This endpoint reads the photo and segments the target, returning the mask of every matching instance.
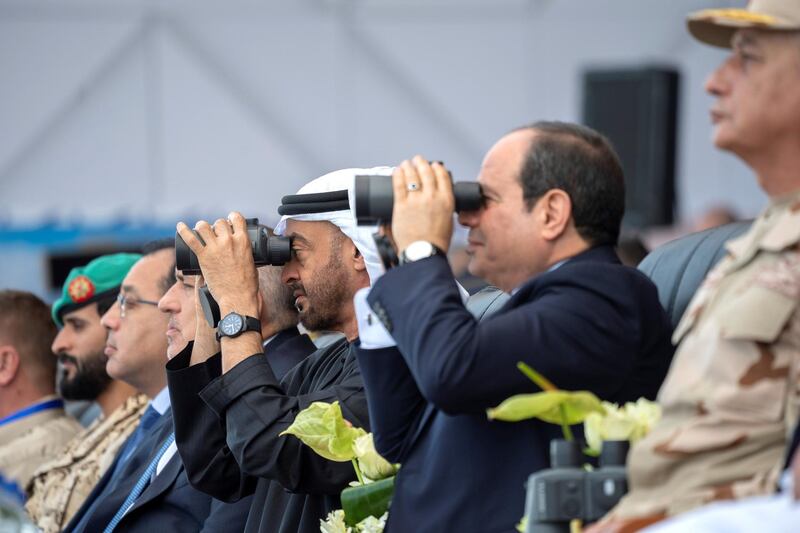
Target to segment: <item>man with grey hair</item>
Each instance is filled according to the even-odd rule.
[[[733,49],[729,57],[707,78],[706,89],[715,99],[709,115],[714,126],[713,141],[718,148],[732,152],[754,170],[760,186],[770,198],[769,205],[745,234],[726,243],[728,254],[707,276],[674,332],[673,341],[680,344],[658,399],[663,408],[663,417],[648,436],[633,447],[628,458],[630,492],[595,531],[629,531],[715,501],[773,493],[783,468],[788,439],[800,415],[800,180],[800,0],[752,0],[745,9],[711,9],[689,15],[688,26],[693,36],[706,43]],[[722,530],[741,527],[741,523],[715,520]],[[772,524],[769,512],[764,517]]]

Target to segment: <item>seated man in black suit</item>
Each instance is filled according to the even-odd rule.
[[[156,241],[146,248],[144,256],[135,264],[122,282],[117,302],[103,315],[101,322],[109,332],[105,352],[108,357],[107,370],[110,376],[123,380],[151,398],[151,402],[138,427],[122,447],[116,458],[65,530],[71,532],[107,532],[118,530],[150,533],[154,530],[177,532],[234,531],[242,529],[248,506],[246,502],[233,505],[223,503],[189,485],[185,470],[175,448],[172,416],[164,366],[168,356],[174,356],[194,334],[194,293],[184,287],[186,280],[175,282],[173,240]]]
[[[449,174],[441,164],[430,164],[419,156],[395,169],[392,232],[402,263],[356,296],[361,342],[358,357],[368,397],[371,425],[378,451],[391,461],[401,463],[387,528],[393,532],[511,532],[523,514],[525,481],[530,473],[549,466],[548,447],[560,428],[537,421],[511,423],[487,421],[486,410],[512,395],[537,391],[534,385],[516,369],[517,361],[525,361],[563,390],[590,390],[606,401],[623,402],[655,397],[671,360],[670,326],[651,281],[635,269],[621,265],[614,251],[624,210],[624,181],[619,161],[606,139],[588,128],[570,124],[542,122],[513,131],[498,141],[486,155],[478,178],[486,201],[478,211],[460,213],[459,222],[469,228],[470,272],[513,295],[503,308],[479,324],[465,308],[445,257],[453,229],[454,200]]]

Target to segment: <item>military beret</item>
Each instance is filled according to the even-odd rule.
[[[117,292],[122,281],[134,263],[141,258],[141,254],[120,253],[98,257],[82,267],[77,267],[72,269],[66,279],[63,287],[61,297],[54,302],[51,312],[53,319],[59,327],[63,326],[62,317],[64,313],[73,311],[104,298],[109,295]]]

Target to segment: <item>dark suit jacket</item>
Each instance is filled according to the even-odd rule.
[[[622,403],[643,397],[654,399],[668,368],[673,350],[670,343],[671,325],[659,302],[654,285],[639,271],[621,265],[611,247],[601,246],[577,255],[556,269],[535,277],[522,285],[502,308],[479,324],[464,307],[445,258],[433,257],[388,271],[372,288],[368,302],[396,340],[399,349],[357,350],[367,394],[376,449],[392,462],[402,463],[389,516],[388,530],[393,533],[454,531],[490,533],[511,532],[524,513],[525,485],[528,475],[549,465],[549,441],[560,436],[560,427],[535,421],[512,423],[488,420],[485,411],[513,395],[539,391],[515,366],[523,360],[564,390],[590,390],[605,400]]]
[[[295,329],[293,334],[274,339],[267,347],[267,355],[255,354],[222,376],[220,354],[215,355],[204,364],[189,366],[191,345],[168,363],[168,381],[173,408],[176,414],[176,441],[193,486],[226,501],[236,501],[244,496],[253,495],[245,532],[319,532],[319,520],[339,504],[338,495],[356,476],[350,463],[336,463],[323,459],[293,436],[278,436],[294,419],[297,413],[315,401],[339,401],[345,418],[357,426],[369,427],[362,381],[350,346],[345,340],[318,350],[306,336],[299,336]],[[282,376],[278,376],[272,361],[292,357],[301,362]]]
[[[155,531],[193,532],[242,531],[250,501],[230,505],[217,500],[191,487],[179,456],[176,452],[134,503],[115,530],[148,533]],[[64,531],[70,532],[102,532],[125,500],[163,442],[173,430],[172,411],[168,410],[155,425],[151,433],[143,439],[125,466],[117,484],[109,486],[111,467]],[[78,527],[87,511],[98,498],[97,504],[92,508],[90,517],[82,527]]]

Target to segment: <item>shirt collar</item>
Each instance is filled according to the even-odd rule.
[[[266,348],[267,345],[277,337],[277,334],[273,335],[262,342],[262,348]]]
[[[163,388],[151,402],[151,406],[162,416],[169,408],[171,404],[169,394],[168,387]]]
[[[51,395],[46,397],[41,400],[23,408],[0,419],[0,426],[22,419],[39,412],[52,409],[62,409],[64,405],[62,400]]]

